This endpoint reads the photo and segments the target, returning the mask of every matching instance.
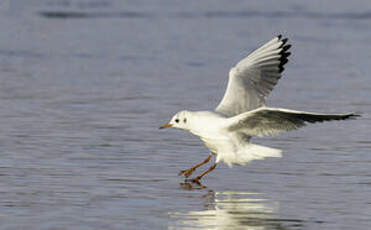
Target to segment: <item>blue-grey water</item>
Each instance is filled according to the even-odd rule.
[[[1,0],[0,8],[0,229],[241,229],[371,229],[371,139],[370,135],[371,91],[371,3],[367,1],[235,1],[219,0],[193,1],[50,0]],[[208,155],[207,150],[195,136],[178,130],[158,130],[159,126],[168,121],[175,112],[184,109],[196,110],[213,109],[221,98],[226,85],[228,69],[255,48],[280,33],[290,38],[293,53],[282,78],[266,104],[294,109],[321,112],[357,112],[363,114],[359,119],[313,125],[275,137],[252,139],[256,143],[282,149],[284,157],[251,162],[248,166],[230,168],[221,164],[197,186],[183,183],[183,178],[177,176],[178,171],[202,160]]]

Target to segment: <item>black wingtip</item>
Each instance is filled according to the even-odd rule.
[[[282,37],[282,36],[280,33],[278,36],[277,34],[277,37],[280,41]]]
[[[281,64],[282,66],[286,64],[288,61],[288,59],[284,58],[286,59],[283,59],[281,60]]]
[[[291,52],[287,52],[285,53],[281,53],[282,57],[282,59],[285,59],[286,58],[287,60],[287,56],[288,58],[291,54]]]
[[[278,36],[282,43],[280,47],[282,49],[279,54],[281,55],[280,60],[279,68],[279,72],[282,73],[284,70],[285,69],[284,66],[288,61],[288,57],[292,54],[291,53],[287,51],[291,48],[291,44],[285,44],[288,42],[288,38],[285,38],[281,40],[282,36],[280,35]]]
[[[344,119],[356,119],[357,117],[361,117],[361,115],[360,114],[352,113],[350,114],[348,114],[344,116]]]
[[[287,51],[291,48],[291,45],[289,44],[284,46],[283,45],[281,52],[279,53],[283,53]]]
[[[330,118],[329,120],[352,120],[356,119],[356,118],[361,116],[361,115],[353,113],[348,113],[350,114],[339,115],[335,117]]]

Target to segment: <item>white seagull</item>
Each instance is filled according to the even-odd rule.
[[[314,113],[278,108],[266,107],[264,103],[268,95],[281,77],[282,72],[290,54],[289,50],[291,45],[287,44],[288,39],[279,35],[251,53],[230,70],[228,85],[223,98],[214,111],[180,111],[173,116],[170,122],[160,127],[160,129],[171,127],[188,131],[200,138],[210,152],[207,158],[202,162],[186,170],[180,171],[179,175],[183,175],[187,178],[193,173],[195,169],[208,162],[212,156],[216,154],[216,161],[211,167],[190,181],[197,182],[206,174],[214,169],[219,162],[224,162],[230,167],[235,164],[244,165],[253,160],[261,160],[267,157],[281,157],[281,150],[252,144],[250,142],[251,137],[258,136],[274,135],[284,131],[294,130],[303,127],[307,123],[311,123],[335,120],[344,120],[358,115],[353,113],[341,114],[328,114]]]

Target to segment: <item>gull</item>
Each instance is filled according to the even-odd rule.
[[[265,102],[267,97],[279,80],[284,69],[284,65],[288,62],[289,50],[291,45],[287,43],[288,39],[278,35],[251,53],[230,69],[228,84],[223,98],[214,111],[192,111],[184,110],[175,114],[169,122],[161,126],[160,129],[171,127],[188,131],[200,138],[210,152],[205,160],[188,169],[180,171],[179,175],[185,175],[186,181],[198,183],[201,178],[215,168],[219,162],[224,162],[230,167],[234,165],[244,165],[253,160],[261,160],[267,157],[281,157],[282,150],[253,144],[250,141],[252,137],[259,137],[273,135],[286,131],[294,130],[304,126],[308,123],[312,123],[335,120],[343,120],[357,116],[353,113],[339,114],[332,114],[314,113],[280,108],[266,107]],[[208,169],[193,179],[187,179],[199,167],[209,162],[213,155],[216,155],[216,160]]]

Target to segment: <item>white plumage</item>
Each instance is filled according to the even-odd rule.
[[[216,154],[216,162],[210,169],[193,180],[198,181],[203,175],[215,168],[217,162],[224,162],[231,167],[233,164],[244,165],[252,160],[261,160],[267,157],[281,157],[281,150],[252,144],[250,142],[251,137],[258,136],[274,135],[284,131],[288,131],[300,128],[307,123],[311,123],[335,120],[341,120],[356,116],[358,116],[352,113],[344,114],[327,114],[313,113],[277,108],[265,107],[265,101],[268,95],[281,77],[282,72],[290,54],[288,51],[292,45],[286,44],[288,39],[281,39],[281,36],[277,36],[259,48],[243,59],[234,67],[229,71],[229,82],[224,96],[220,103],[214,111],[182,111],[175,114],[169,123],[162,126],[160,128],[171,127],[186,130],[199,137],[212,154]],[[187,170],[181,171],[187,178],[195,169],[209,160],[210,157],[203,162]]]
[[[263,106],[268,95],[281,77],[281,73],[283,70],[283,65],[288,62],[287,57],[291,54],[287,51],[292,45],[286,45],[287,39],[281,40],[279,35],[243,59],[234,67],[232,67],[229,73],[229,82],[224,96],[222,100],[215,110],[217,112],[229,116],[235,115]]]

